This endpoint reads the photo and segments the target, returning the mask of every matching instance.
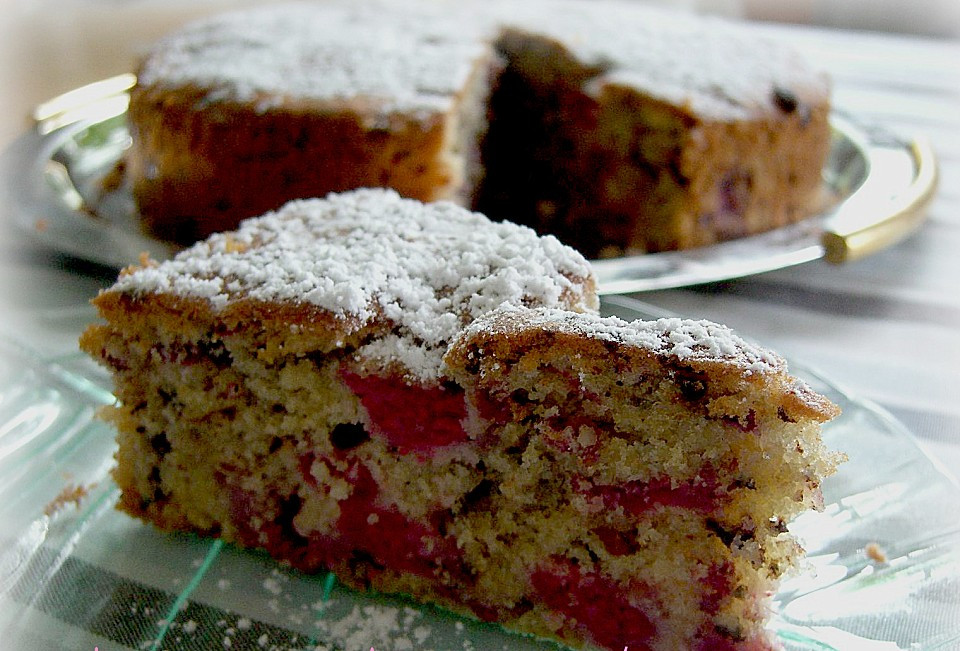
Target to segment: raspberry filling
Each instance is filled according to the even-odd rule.
[[[625,556],[636,552],[638,547],[635,540],[626,532],[622,532],[612,527],[599,527],[593,531],[598,537],[607,552],[614,556]]]
[[[359,398],[370,418],[373,434],[384,438],[402,453],[415,453],[422,457],[447,446],[466,442],[470,439],[460,423],[466,416],[466,408],[462,389],[453,385],[423,386],[409,385],[399,377],[361,376],[343,369],[340,376],[348,386]]]
[[[540,600],[549,608],[576,620],[575,627],[589,636],[595,644],[608,649],[646,649],[657,630],[649,616],[642,608],[631,603],[628,597],[633,591],[596,572],[583,572],[579,567],[561,559],[557,559],[548,566],[540,568],[531,575],[531,583]]]
[[[719,181],[716,186],[716,210],[712,213],[700,215],[699,222],[705,228],[712,229],[720,239],[730,239],[742,236],[746,233],[744,225],[743,216],[749,203],[750,190],[753,180],[748,170],[735,169],[726,173]]]
[[[733,568],[729,563],[718,566],[712,566],[707,575],[701,582],[703,589],[700,604],[701,609],[712,615],[718,612],[723,601],[733,590],[732,580]]]
[[[262,548],[274,557],[287,559],[296,568],[310,572],[315,571],[324,567],[309,555],[308,539],[297,532],[293,525],[293,519],[300,509],[301,501],[295,494],[283,500],[273,496],[260,499],[250,492],[232,484],[229,480],[222,480],[227,486],[230,499],[230,515],[239,541],[246,547]],[[265,522],[256,527],[253,523],[271,506],[276,507],[277,515],[274,520]]]
[[[510,405],[511,400],[521,402],[514,397],[497,399],[497,397],[486,391],[476,391],[476,393],[473,398],[479,416],[485,420],[498,424],[503,424],[509,422],[513,415]]]
[[[341,514],[336,523],[336,532],[328,536],[311,537],[311,554],[319,565],[329,568],[346,557],[364,560],[376,571],[384,568],[429,577],[440,567],[456,574],[460,569],[460,556],[452,539],[446,538],[440,533],[442,512],[436,512],[425,522],[411,520],[394,509],[378,504],[379,487],[366,467],[354,462],[342,476],[352,484],[352,492],[348,498],[339,502]],[[301,471],[309,484],[316,487],[316,483],[309,471],[314,456],[307,454],[300,460]]]
[[[747,433],[755,431],[757,428],[756,416],[755,411],[751,409],[743,421],[736,417],[723,417],[723,422],[739,430],[740,432]]]
[[[625,647],[638,651],[648,648],[657,632],[656,622],[638,601],[651,599],[652,591],[648,586],[620,584],[596,571],[584,571],[578,566],[565,559],[555,558],[532,574],[531,581],[534,590],[541,601],[550,608],[576,620],[573,627],[589,636],[593,643],[610,650],[619,651]],[[721,602],[732,591],[731,568],[727,564],[711,569],[701,582],[705,590],[700,605],[707,613],[716,614]],[[697,651],[741,648],[735,641],[711,629],[703,632],[702,644],[697,645]],[[756,651],[769,651],[770,647],[758,642],[747,647]]]
[[[715,469],[709,465],[703,467],[697,477],[673,487],[670,477],[658,477],[645,482],[637,480],[614,485],[595,485],[580,481],[575,484],[575,489],[589,497],[599,497],[606,508],[611,509],[622,507],[626,513],[635,515],[643,513],[659,506],[674,506],[704,512],[712,511],[725,494],[721,486]]]

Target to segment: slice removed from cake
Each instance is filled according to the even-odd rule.
[[[265,551],[306,572],[332,570],[349,586],[405,594],[523,632],[606,649],[765,648],[766,600],[801,550],[785,530],[786,520],[819,504],[819,484],[837,461],[820,444],[819,428],[837,409],[788,375],[779,357],[744,342],[719,325],[677,319],[633,324],[597,317],[594,278],[582,256],[553,239],[511,224],[497,223],[448,203],[421,204],[386,190],[364,190],[298,202],[196,245],[170,261],[130,269],[94,301],[106,322],[89,327],[80,345],[113,372],[118,403],[104,412],[119,430],[115,479],[122,492],[118,507],[165,530],[184,530]]]

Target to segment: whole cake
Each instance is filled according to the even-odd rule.
[[[324,2],[263,7],[217,16],[188,26],[158,44],[142,62],[128,112],[133,144],[126,162],[135,198],[146,227],[162,238],[187,244],[294,199],[362,187],[389,187],[418,200],[447,199],[554,234],[589,257],[694,247],[774,228],[807,217],[820,204],[821,172],[830,145],[828,81],[782,45],[764,39],[743,25],[616,0],[537,0],[525,3],[471,0],[462,3],[330,0]]]
[[[820,444],[820,424],[837,414],[834,406],[788,374],[783,361],[715,324],[677,319],[631,323],[597,316],[594,280],[583,257],[552,238],[509,223],[494,223],[447,202],[423,205],[386,190],[364,190],[294,203],[195,245],[170,261],[131,268],[94,301],[106,323],[90,326],[80,344],[114,375],[118,402],[104,413],[119,431],[115,480],[121,489],[120,508],[165,530],[191,531],[258,549],[307,572],[331,569],[349,586],[403,594],[522,632],[604,649],[767,649],[771,644],[764,631],[768,598],[802,551],[784,526],[794,515],[821,504],[819,485],[836,461]]]

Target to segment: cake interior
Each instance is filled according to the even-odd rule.
[[[331,568],[347,585],[409,595],[485,620],[579,645],[589,644],[608,649],[767,649],[763,628],[769,596],[799,552],[784,523],[800,511],[818,506],[819,480],[833,465],[819,443],[819,423],[828,416],[803,395],[701,366],[663,359],[620,344],[537,327],[501,341],[465,339],[447,355],[447,373],[437,382],[415,381],[390,367],[372,368],[354,357],[363,335],[340,341],[306,337],[293,350],[248,324],[184,323],[173,310],[163,318],[132,309],[123,334],[104,326],[90,329],[83,344],[113,366],[120,402],[106,412],[120,433],[116,481],[122,489],[121,509],[165,528],[193,531],[265,551],[307,573]]]

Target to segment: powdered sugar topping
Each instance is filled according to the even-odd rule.
[[[387,334],[359,351],[364,358],[399,363],[412,375],[425,380],[436,379],[446,347],[466,323],[503,304],[542,306],[569,306],[579,310],[596,308],[591,271],[583,257],[551,236],[538,237],[532,230],[509,223],[496,223],[448,202],[425,204],[404,198],[392,190],[364,189],[316,199],[294,201],[273,213],[244,222],[236,232],[215,235],[165,262],[140,268],[120,278],[112,289],[133,294],[161,293],[206,300],[214,310],[223,310],[236,300],[306,304],[364,324],[380,318],[390,324]]]
[[[773,352],[744,340],[728,327],[708,321],[673,318],[628,322],[617,317],[601,317],[594,314],[580,314],[556,308],[521,309],[515,306],[505,305],[469,325],[462,333],[459,341],[468,341],[474,337],[485,338],[519,331],[526,328],[543,328],[645,349],[659,355],[675,357],[682,361],[713,361],[734,364],[747,375],[772,372],[785,368],[785,362]]]
[[[576,59],[600,71],[592,82],[596,93],[607,84],[626,85],[714,118],[739,119],[770,108],[774,91],[783,89],[805,102],[825,99],[829,90],[826,77],[810,68],[794,51],[734,22],[615,0],[562,0],[519,2],[511,0],[490,0],[450,3],[384,0],[328,0],[322,3],[275,5],[228,13],[191,24],[159,43],[139,73],[141,84],[167,87],[196,86],[207,89],[207,102],[228,99],[251,102],[261,111],[293,101],[361,100],[380,114],[407,111],[424,116],[448,109],[478,60],[487,60],[503,29],[512,27],[558,40]]]
[[[708,117],[720,119],[744,119],[770,109],[775,89],[786,89],[800,99],[812,102],[825,100],[829,89],[826,76],[812,69],[797,52],[781,43],[765,38],[746,25],[718,17],[698,16],[686,12],[616,0],[558,0],[547,13],[536,3],[511,3],[504,24],[521,26],[524,30],[556,39],[579,61],[601,70],[592,81],[593,92],[599,92],[607,83],[635,88]]]
[[[381,114],[402,111],[420,112],[424,115],[448,109],[453,95],[461,89],[476,60],[486,57],[486,46],[480,39],[464,37],[472,22],[460,23],[433,3],[421,3],[398,12],[396,2],[349,2],[333,0],[329,3],[276,5],[227,13],[190,24],[159,43],[139,73],[140,84],[168,87],[195,86],[208,89],[207,100],[253,101],[259,110],[266,110],[291,100],[363,100]]]

